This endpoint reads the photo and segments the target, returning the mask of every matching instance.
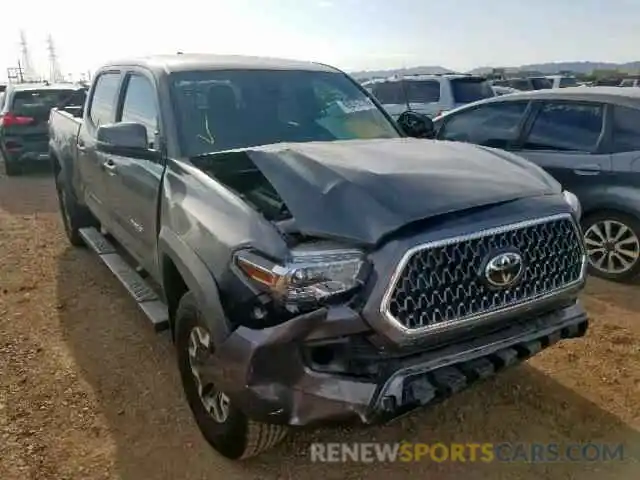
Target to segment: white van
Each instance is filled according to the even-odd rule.
[[[433,118],[451,109],[479,100],[495,96],[490,84],[484,77],[472,75],[457,74],[397,76],[384,79],[376,79],[364,82],[363,86],[373,94],[393,118],[397,118],[399,114],[407,110],[415,111]]]

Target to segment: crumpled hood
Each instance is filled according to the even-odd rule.
[[[358,140],[270,145],[247,149],[245,153],[273,186],[293,215],[298,230],[305,234],[340,238],[366,244],[375,244],[385,235],[411,222],[470,208],[528,197],[562,192],[560,185],[540,168],[521,158],[503,151],[462,143],[401,138],[403,139]]]

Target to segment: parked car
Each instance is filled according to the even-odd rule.
[[[0,111],[0,152],[4,160],[6,174],[10,176],[19,175],[23,170],[24,165],[31,162],[49,162],[48,149],[47,122],[51,108],[64,101],[74,93],[76,89],[73,85],[14,84],[9,86],[3,95],[2,109]]]
[[[95,75],[82,116],[53,108],[50,119],[50,147],[64,228],[72,245],[88,244],[126,287],[157,329],[171,328],[184,392],[203,437],[230,459],[252,456],[280,441],[289,427],[352,419],[367,423],[382,422],[449,396],[460,389],[535,354],[558,340],[582,336],[588,328],[587,316],[576,298],[583,287],[586,270],[577,199],[544,171],[516,156],[484,147],[406,137],[432,137],[431,120],[412,111],[399,116],[398,127],[369,93],[345,73],[325,65],[270,59],[183,54],[106,64]]]
[[[490,98],[495,95],[489,82],[483,77],[471,75],[455,74],[446,74],[442,75],[420,75],[371,80],[363,84],[380,102],[387,111],[396,119],[403,111],[410,110],[432,117],[462,105],[486,98]]]
[[[623,79],[620,83],[620,87],[640,87],[640,79],[636,78],[626,78],[628,79]]]
[[[494,85],[490,88],[492,88],[496,96],[500,96],[508,94],[520,92],[521,91],[510,87],[500,86]]]
[[[528,91],[546,89],[550,89],[554,87],[552,81],[545,77],[527,77],[525,78],[512,78],[493,81],[493,85],[513,88],[522,91]]]
[[[577,80],[574,76],[566,75],[549,75],[545,77],[552,82],[552,88],[560,88],[575,87],[579,85]]]
[[[503,149],[517,154],[535,163],[549,172],[567,189],[578,195],[583,207],[583,224],[588,252],[590,270],[594,275],[617,281],[628,281],[638,276],[640,267],[640,90],[611,87],[569,88],[520,93],[476,103],[453,111],[435,120],[438,139],[469,142]]]

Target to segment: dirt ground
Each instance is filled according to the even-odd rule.
[[[94,255],[68,245],[62,231],[51,179],[46,173],[10,179],[0,175],[0,480],[55,479],[253,479],[289,478],[320,479],[494,479],[640,479],[640,286],[622,286],[591,279],[583,299],[593,321],[587,337],[557,345],[528,362],[434,407],[383,427],[298,432],[273,451],[246,463],[232,463],[217,456],[200,436],[182,396],[172,347],[166,335],[157,335],[121,287]],[[546,464],[463,463],[315,464],[308,459],[310,442],[402,441],[424,442],[625,442],[625,461]]]

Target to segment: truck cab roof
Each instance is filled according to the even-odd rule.
[[[336,69],[324,64],[294,60],[265,57],[251,56],[229,55],[179,53],[170,55],[156,55],[118,60],[106,64],[102,69],[123,66],[133,66],[145,68],[155,72],[169,74],[173,72],[190,71],[202,71],[236,69],[246,70],[250,69],[263,70],[296,70],[336,72]]]

